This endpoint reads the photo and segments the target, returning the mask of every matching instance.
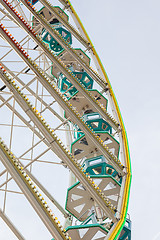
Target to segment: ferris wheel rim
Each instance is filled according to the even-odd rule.
[[[124,125],[123,121],[118,104],[115,96],[113,91],[109,80],[103,66],[95,49],[79,18],[71,4],[70,1],[68,1],[60,0],[61,3],[67,2],[67,6],[69,3],[68,9],[71,9],[72,13],[73,13],[74,17],[77,21],[81,27],[83,34],[87,40],[90,44],[91,48],[90,51],[94,51],[93,52],[99,65],[101,71],[106,81],[109,86],[111,95],[112,95],[112,101],[113,101],[116,112],[116,117],[118,118],[118,122],[120,122],[120,127],[121,129],[120,134],[122,134],[122,142],[123,142],[126,165],[126,175],[123,198],[121,206],[121,217],[116,226],[111,233],[111,236],[110,234],[109,239],[116,239],[120,232],[125,222],[126,217],[127,213],[128,204],[130,188],[132,172],[131,174],[131,168],[129,150],[128,141],[127,136]]]

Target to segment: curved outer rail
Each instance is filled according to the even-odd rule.
[[[115,113],[119,121],[121,129],[121,133],[122,141],[124,152],[124,157],[127,171],[126,178],[124,186],[123,195],[123,200],[121,206],[120,213],[121,211],[120,219],[107,238],[108,239],[110,240],[117,239],[125,223],[127,214],[128,205],[130,190],[131,180],[132,176],[131,169],[131,165],[129,149],[127,135],[123,121],[119,107],[110,82],[104,68],[96,51],[84,27],[73,7],[70,1],[68,0],[59,0],[69,11],[75,21],[76,24],[81,33],[91,45],[91,49],[93,58],[97,67],[104,78],[108,84],[109,89],[110,93],[110,97],[113,103],[113,108],[114,106],[113,112],[115,109]]]
[[[104,68],[96,51],[86,31],[79,18],[71,4],[69,0],[66,0],[67,4],[68,4],[71,11],[71,13],[77,21],[80,27],[80,29],[83,34],[90,43],[92,47],[92,51],[98,66],[100,68],[102,75],[105,79],[108,84],[110,92],[110,95],[113,101],[113,102],[121,128],[122,131],[121,131],[123,143],[125,159],[125,161],[127,169],[126,179],[124,189],[122,206],[121,207],[121,216],[119,221],[117,225],[109,235],[109,240],[113,239],[117,239],[125,223],[127,213],[129,197],[131,180],[132,176],[131,169],[131,165],[128,142],[127,135],[125,128],[120,110],[115,96],[110,82]],[[63,0],[60,2],[64,2]]]
[[[67,109],[67,110],[70,114],[75,122],[77,122],[79,126],[84,132],[93,142],[94,143],[96,143],[103,155],[110,161],[117,171],[124,175],[124,174],[123,170],[122,172],[123,166],[120,162],[107,148],[94,132],[90,130],[87,126],[81,119],[77,117],[77,115],[73,109],[71,111],[69,104],[67,104],[59,93],[52,86],[52,89],[50,85],[42,75],[42,73],[37,69],[35,63],[33,67],[33,64],[29,60],[28,56],[24,54],[25,53],[21,51],[20,46],[18,48],[14,42],[15,41],[11,41],[10,37],[8,37],[4,32],[2,28],[1,29],[2,34],[4,37],[15,50],[18,54],[29,66],[35,73],[39,78],[39,79],[42,84],[61,106],[64,109],[68,108]],[[22,19],[22,23],[21,20],[20,20],[21,26],[23,26],[25,30],[27,29],[28,34],[32,37],[32,39],[36,41],[37,44],[41,46],[44,51],[47,52],[47,56],[52,57],[54,61],[54,57],[55,58],[47,48],[46,48],[44,43],[39,40],[33,32],[33,30],[28,27],[24,22]],[[17,18],[20,19],[16,14],[11,6],[7,8],[6,9],[10,8],[12,10],[11,12],[13,16],[13,17],[17,16],[15,19],[17,22]],[[72,76],[71,72],[66,71],[68,76],[68,78]],[[3,0],[3,5],[8,5],[4,2],[7,2],[7,0]],[[80,85],[81,85],[76,79],[78,87]],[[63,64],[60,64],[62,69],[63,68]]]
[[[106,73],[98,56],[95,50],[93,45],[90,40],[85,30],[76,13],[71,4],[68,0],[60,0],[61,3],[67,8],[68,8],[71,14],[75,20],[82,34],[90,44],[91,48],[90,52],[91,52],[96,64],[100,70],[100,72],[106,81],[108,85],[110,91],[109,95],[111,102],[114,111],[118,121],[120,124],[121,130],[120,134],[122,138],[122,141],[121,141],[124,152],[124,158],[127,171],[127,173],[123,182],[124,187],[122,195],[123,196],[123,200],[120,207],[121,215],[120,219],[117,223],[113,229],[107,237],[107,239],[117,239],[118,236],[125,222],[127,211],[129,194],[131,178],[131,170],[130,161],[129,150],[128,146],[127,137],[125,129],[121,115],[117,102],[110,83]],[[43,0],[40,1],[43,2]]]
[[[79,163],[77,162],[63,145],[62,143],[52,131],[48,126],[48,124],[44,122],[41,118],[40,114],[34,109],[32,107],[30,103],[23,93],[21,93],[19,89],[9,76],[5,69],[1,66],[0,74],[1,78],[10,90],[13,93],[16,100],[25,112],[44,135],[50,144],[52,150],[57,154],[58,151],[58,156],[65,162],[75,175],[87,189],[88,191],[91,195],[96,201],[106,214],[115,222],[117,221],[117,220],[114,215],[115,213],[114,209],[109,202],[108,199],[104,198],[104,195],[94,182],[83,170],[83,169]]]

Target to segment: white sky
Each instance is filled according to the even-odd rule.
[[[132,1],[122,0],[71,0],[72,3],[87,31],[98,53],[107,72],[119,104],[127,132],[129,141],[133,175],[130,200],[129,211],[132,221],[132,240],[160,240],[160,222],[159,218],[160,208],[159,201],[160,193],[159,172],[160,168],[159,159],[159,152],[160,132],[159,128],[160,106],[160,80],[159,63],[160,49],[159,45],[160,41],[160,13],[159,15],[160,3],[158,0],[136,0]]]
[[[132,240],[156,240],[160,239],[160,221],[159,217],[160,211],[160,183],[159,179],[160,171],[159,154],[160,132],[159,127],[160,119],[160,72],[159,67],[160,61],[160,2],[157,0],[136,0],[132,1],[124,0],[87,0],[74,0],[72,3],[81,19],[105,67],[107,72],[119,104],[127,132],[129,141],[133,175],[130,200],[129,211],[132,221]]]

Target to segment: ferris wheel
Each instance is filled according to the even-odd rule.
[[[67,0],[52,1],[44,0],[1,0],[0,7],[0,138],[0,221],[9,229],[7,233],[0,232],[0,237],[7,240],[9,235],[11,239],[52,239],[59,240],[63,239],[84,240],[131,239],[131,220],[127,214],[131,177],[131,171],[129,151],[127,137],[120,111],[114,94],[106,73],[94,47],[71,3]]]

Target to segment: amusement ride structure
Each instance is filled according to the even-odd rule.
[[[110,83],[98,55],[70,1],[66,0],[53,1],[43,0],[0,0],[0,120],[0,217],[12,232],[15,239],[41,239],[41,229],[47,232],[45,239],[99,240],[116,239],[122,240],[131,239],[131,221],[127,213],[131,178],[131,171],[129,151],[126,132],[118,105]],[[36,227],[36,238],[32,236]]]

